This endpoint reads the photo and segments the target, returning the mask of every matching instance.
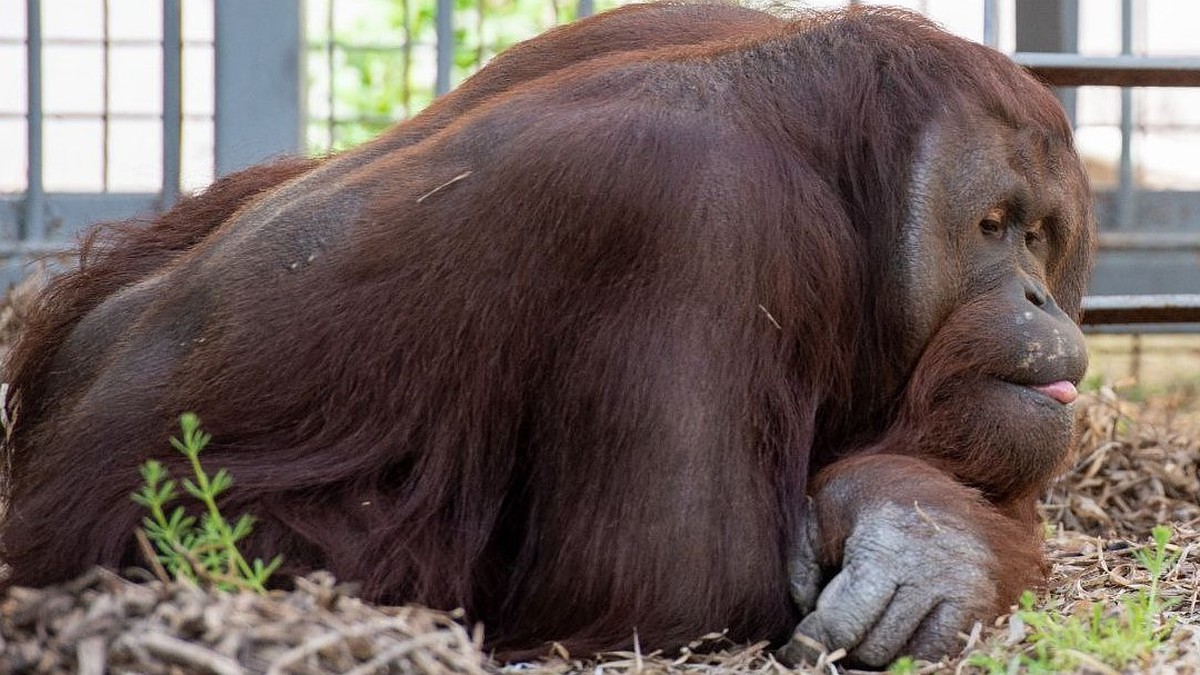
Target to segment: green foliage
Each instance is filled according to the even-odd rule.
[[[195,480],[184,477],[180,483],[186,493],[199,502],[203,509],[199,518],[188,514],[181,505],[167,513],[167,505],[181,496],[176,484],[160,461],[149,460],[140,468],[144,484],[131,498],[151,511],[143,521],[144,532],[157,551],[157,559],[174,579],[209,583],[223,590],[250,589],[264,594],[266,581],[283,561],[278,556],[265,565],[259,558],[247,563],[236,545],[252,531],[254,520],[250,515],[242,515],[231,525],[220,513],[216,499],[232,485],[232,479],[224,468],[209,476],[199,461],[199,454],[212,438],[201,430],[198,416],[185,412],[181,417],[182,439],[170,438],[171,445],[189,459]]]
[[[313,0],[308,7],[310,45],[309,54],[309,147],[315,152],[345,149],[373,137],[395,121],[415,115],[433,100],[436,71],[436,0],[372,0],[365,2],[335,4],[331,30],[329,0]],[[554,26],[576,19],[577,0],[455,0],[453,20],[455,43],[451,84],[455,86],[504,49]],[[626,3],[631,0],[598,0],[594,3],[597,13]]]
[[[1163,614],[1173,603],[1163,601],[1158,594],[1159,581],[1174,562],[1175,556],[1167,554],[1167,544],[1171,535],[1170,527],[1159,525],[1153,529],[1153,545],[1136,552],[1137,559],[1150,574],[1150,586],[1121,599],[1119,606],[1107,611],[1099,604],[1091,605],[1084,613],[1063,617],[1052,611],[1035,609],[1036,596],[1027,590],[1020,599],[1020,609],[1011,620],[1025,628],[1024,651],[1014,655],[1012,650],[998,647],[971,655],[968,660],[970,664],[993,674],[1011,673],[1020,670],[1031,673],[1054,673],[1105,669],[1093,667],[1098,664],[1122,671],[1134,663],[1145,660],[1166,638],[1174,626]]]
[[[1085,377],[1079,386],[1079,391],[1084,392],[1098,392],[1105,385],[1105,374],[1098,372],[1092,372]]]
[[[1139,383],[1135,383],[1128,386],[1118,388],[1121,398],[1136,403],[1144,403],[1149,399],[1150,392],[1147,387]]]
[[[887,672],[893,675],[915,675],[920,669],[915,659],[910,656],[902,656],[894,661],[888,668]]]

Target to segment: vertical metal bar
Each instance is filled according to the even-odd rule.
[[[583,18],[591,15],[595,12],[594,4],[594,0],[578,0],[577,18]]]
[[[997,0],[984,0],[984,14],[983,39],[985,44],[994,49],[998,48],[999,42],[999,25],[1000,21],[999,4]]]
[[[295,153],[304,146],[303,57],[305,53],[300,3],[293,0],[214,0],[215,78],[214,86],[215,130],[214,146],[215,174],[221,176],[276,156]]]
[[[1141,382],[1143,343],[1141,334],[1136,333],[1131,336],[1130,357],[1130,369],[1129,376],[1136,382]]]
[[[1118,179],[1117,210],[1117,223],[1119,228],[1124,230],[1133,226],[1134,216],[1134,185],[1131,147],[1133,130],[1132,89],[1124,86],[1121,90],[1120,107],[1121,149]],[[1121,0],[1122,41],[1121,54],[1126,55],[1132,54],[1132,0]]]
[[[1059,18],[1061,51],[1068,53],[1078,53],[1079,0],[1065,0],[1059,4]],[[1058,88],[1058,94],[1073,129],[1077,127],[1077,87]]]
[[[401,99],[405,118],[413,116],[411,97],[412,93],[411,78],[411,72],[413,40],[412,21],[409,0],[401,0],[401,6],[403,14],[403,24],[404,42],[402,48],[402,77],[403,83],[401,91]]]
[[[326,16],[326,42],[325,46],[326,66],[326,74],[328,79],[327,102],[326,101],[328,113],[326,122],[328,139],[327,151],[332,151],[336,146],[335,89],[336,84],[335,53],[335,0],[328,0]]]
[[[1016,0],[1013,4],[1015,24],[1015,46],[1017,52],[1038,52],[1077,53],[1078,37],[1077,23],[1078,0]],[[1055,91],[1073,125],[1076,95],[1074,87],[1060,87]]]
[[[103,0],[102,7],[102,34],[103,66],[101,78],[102,94],[102,143],[101,147],[102,161],[102,192],[108,192],[110,184],[110,127],[111,117],[110,113],[111,103],[110,99],[111,67],[110,0]]]
[[[455,49],[454,38],[453,12],[454,4],[453,0],[437,0],[436,7],[436,70],[435,95],[439,96],[448,92],[450,88]]]
[[[477,0],[477,4],[476,23],[474,29],[476,40],[476,51],[474,67],[477,70],[482,67],[484,60],[485,47],[483,39],[485,24],[485,16],[487,0]]]
[[[27,181],[23,216],[17,234],[22,243],[32,240],[43,240],[45,236],[43,162],[42,39],[40,0],[27,0],[26,6],[27,16],[26,52],[27,62]]]
[[[163,69],[162,92],[162,160],[160,204],[164,210],[170,207],[178,197],[180,187],[181,165],[182,113],[182,37],[180,0],[162,0],[162,61]]]

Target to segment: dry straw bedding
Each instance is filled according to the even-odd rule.
[[[130,673],[433,673],[532,672],[761,673],[786,671],[763,645],[730,645],[718,635],[700,637],[692,649],[673,655],[630,653],[608,654],[594,660],[553,652],[537,663],[504,666],[492,662],[480,651],[481,629],[461,625],[453,615],[414,607],[374,607],[361,602],[322,574],[298,581],[295,591],[266,596],[218,593],[151,580],[135,584],[98,569],[69,584],[47,590],[13,589],[0,603],[0,672]],[[1148,575],[1134,558],[1153,524],[1168,523],[1175,529],[1170,548],[1178,557],[1160,585],[1164,597],[1178,599],[1171,612],[1177,624],[1166,646],[1139,667],[1162,672],[1200,672],[1200,478],[1200,417],[1195,400],[1161,399],[1139,406],[1103,390],[1080,405],[1080,439],[1073,467],[1047,496],[1044,508],[1048,529],[1047,547],[1054,569],[1050,592],[1041,605],[1064,614],[1086,612],[1095,602],[1109,607],[1148,582]],[[1004,619],[969,636],[968,650],[992,642],[1017,644],[1023,632],[1020,623]],[[967,670],[965,658],[921,665],[927,672]],[[825,673],[839,669],[835,661],[811,670]]]
[[[0,672],[99,673],[465,673],[524,672],[761,673],[788,672],[770,656],[766,645],[731,645],[717,635],[704,636],[680,654],[616,653],[593,659],[551,651],[538,663],[503,665],[492,662],[481,652],[481,628],[462,625],[453,615],[415,607],[376,607],[363,603],[324,574],[298,580],[296,590],[263,596],[206,592],[197,588],[152,580],[131,582],[97,569],[74,582],[50,589],[13,589],[0,602]],[[1081,400],[1079,441],[1072,468],[1046,497],[1047,549],[1055,571],[1041,606],[1063,614],[1086,613],[1096,603],[1109,608],[1150,581],[1136,560],[1135,552],[1148,544],[1150,527],[1163,522],[1174,527],[1170,550],[1178,556],[1160,584],[1161,595],[1177,600],[1170,613],[1177,623],[1165,646],[1132,671],[1200,673],[1200,408],[1196,395],[1159,398],[1148,404],[1133,404],[1106,390]],[[967,650],[1008,644],[1014,655],[1021,649],[1022,623],[1004,618],[967,636]],[[922,672],[970,671],[965,658],[920,665]],[[836,655],[809,672],[840,671]],[[1094,672],[1114,672],[1095,662]]]

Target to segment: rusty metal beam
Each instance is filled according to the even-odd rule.
[[[1200,57],[1186,57],[1113,56],[1103,57],[1072,54],[1020,52],[1012,55],[1014,61],[1048,84],[1054,86],[1192,87],[1200,85]]]
[[[1181,294],[1179,295],[1131,295],[1089,296],[1084,298],[1082,325],[1138,324],[1200,323],[1200,294]]]
[[[1099,245],[1102,250],[1119,250],[1190,251],[1200,251],[1200,232],[1133,232],[1108,231],[1100,233]]]

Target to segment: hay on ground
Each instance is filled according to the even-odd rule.
[[[479,649],[483,637],[477,628],[462,625],[456,615],[415,607],[375,607],[359,601],[323,573],[299,580],[295,591],[267,595],[214,593],[186,585],[127,581],[98,569],[73,582],[49,589],[11,589],[0,603],[0,673],[279,673],[534,673],[791,673],[772,657],[768,644],[734,645],[719,635],[701,636],[691,647],[676,654],[625,652],[601,655],[572,655],[553,648],[538,662],[506,665],[493,662]],[[1173,604],[1166,617],[1175,623],[1164,646],[1144,662],[1130,665],[1131,671],[1200,672],[1200,414],[1195,396],[1135,404],[1105,390],[1080,400],[1080,437],[1073,466],[1047,495],[1042,508],[1048,530],[1047,548],[1054,572],[1041,606],[1064,615],[1085,615],[1098,605],[1113,612],[1127,596],[1147,587],[1150,580],[1135,554],[1149,544],[1149,529],[1160,523],[1172,525],[1170,550],[1176,559],[1159,583],[1159,593]],[[1021,622],[1005,617],[964,637],[968,650],[1008,645],[1014,657],[1025,649]],[[919,672],[973,672],[965,657],[918,665]],[[831,673],[840,669],[838,652],[822,663],[799,671]],[[1085,661],[1083,667],[1095,672],[1117,672],[1101,663]]]

